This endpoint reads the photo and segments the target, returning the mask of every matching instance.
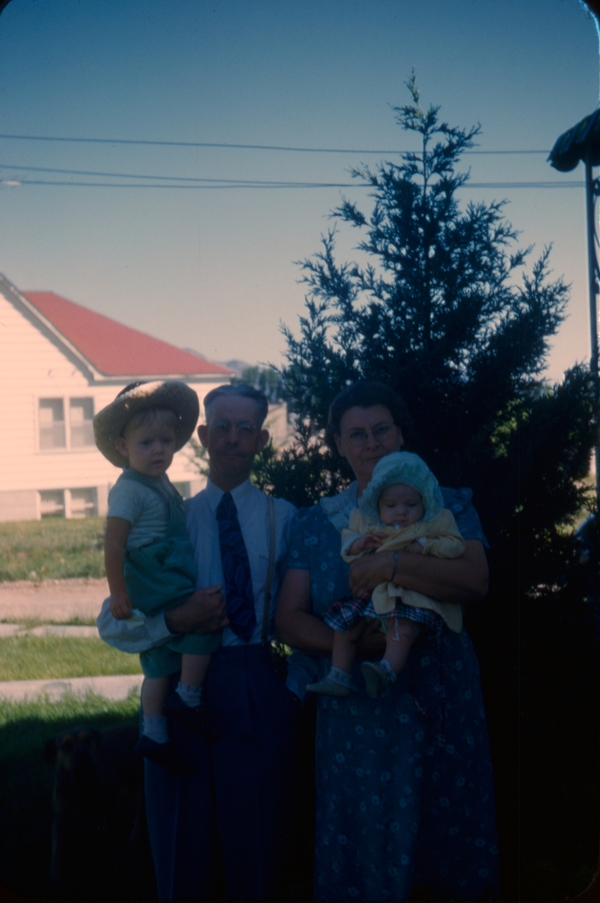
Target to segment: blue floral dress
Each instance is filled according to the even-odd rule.
[[[366,694],[358,661],[353,677],[358,690],[348,698],[319,697],[316,756],[317,810],[315,869],[315,899],[320,900],[406,900],[411,898],[476,900],[495,899],[498,894],[498,856],[491,765],[477,660],[468,634],[451,632],[440,619],[436,629],[424,629],[410,652],[408,662],[395,683],[375,701]],[[340,557],[340,534],[356,501],[356,483],[342,494],[296,514],[288,567],[310,571],[313,611],[319,618],[336,599],[348,594],[348,567]],[[445,506],[453,512],[463,538],[485,540],[468,489],[442,490]],[[329,671],[330,659],[320,659],[320,677]]]

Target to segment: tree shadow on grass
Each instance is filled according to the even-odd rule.
[[[100,851],[90,851],[88,842],[82,839],[78,861],[67,879],[53,886],[50,881],[52,813],[52,794],[56,767],[43,761],[43,744],[60,732],[78,726],[102,729],[136,721],[136,700],[128,700],[111,708],[97,697],[86,701],[72,700],[57,704],[6,704],[9,714],[3,713],[0,732],[0,885],[21,897],[90,900],[156,899],[151,857],[145,826],[133,847],[127,842],[135,816],[135,795],[128,789],[119,794],[117,816],[111,825],[110,838]]]

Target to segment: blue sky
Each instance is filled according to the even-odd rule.
[[[22,182],[21,187],[0,187],[0,270],[21,289],[48,289],[179,346],[191,347],[216,360],[280,361],[285,345],[279,330],[281,320],[294,329],[305,304],[297,261],[316,252],[342,188],[161,188],[73,187],[76,181],[150,184],[149,175],[196,179],[347,183],[351,166],[394,158],[392,152],[409,147],[410,138],[396,126],[390,106],[409,99],[404,83],[415,66],[424,103],[442,104],[441,116],[452,125],[482,124],[479,150],[549,150],[557,136],[597,106],[599,90],[598,43],[594,24],[577,0],[268,0],[106,0],[12,0],[0,17],[0,135],[115,139],[108,143],[49,142],[0,137],[0,180]],[[508,198],[507,216],[521,233],[521,245],[553,243],[552,267],[573,285],[569,315],[550,358],[549,376],[558,379],[566,366],[589,356],[584,188],[549,189],[466,188],[463,201]],[[474,182],[583,181],[583,167],[567,176],[551,170],[544,155],[474,155],[462,159]],[[134,140],[347,149],[356,153],[308,153],[240,148],[183,147],[117,143]],[[37,172],[23,166],[129,175],[123,178]],[[341,233],[340,259],[353,259],[356,233]],[[342,192],[368,206],[366,192],[357,185]],[[30,184],[40,180],[69,182],[66,186]]]

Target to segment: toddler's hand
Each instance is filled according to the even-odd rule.
[[[118,592],[110,596],[110,611],[114,618],[118,620],[128,619],[132,616],[133,608],[132,604],[127,594],[123,592]]]

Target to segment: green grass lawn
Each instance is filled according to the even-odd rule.
[[[104,530],[104,518],[95,517],[75,520],[60,518],[50,518],[38,521],[0,523],[0,581],[82,578],[88,577],[101,578],[105,576],[103,552]]]
[[[42,637],[25,636],[0,638],[0,681],[36,679],[51,679],[106,675],[133,674],[141,673],[138,656],[124,653],[110,647],[98,638]]]

